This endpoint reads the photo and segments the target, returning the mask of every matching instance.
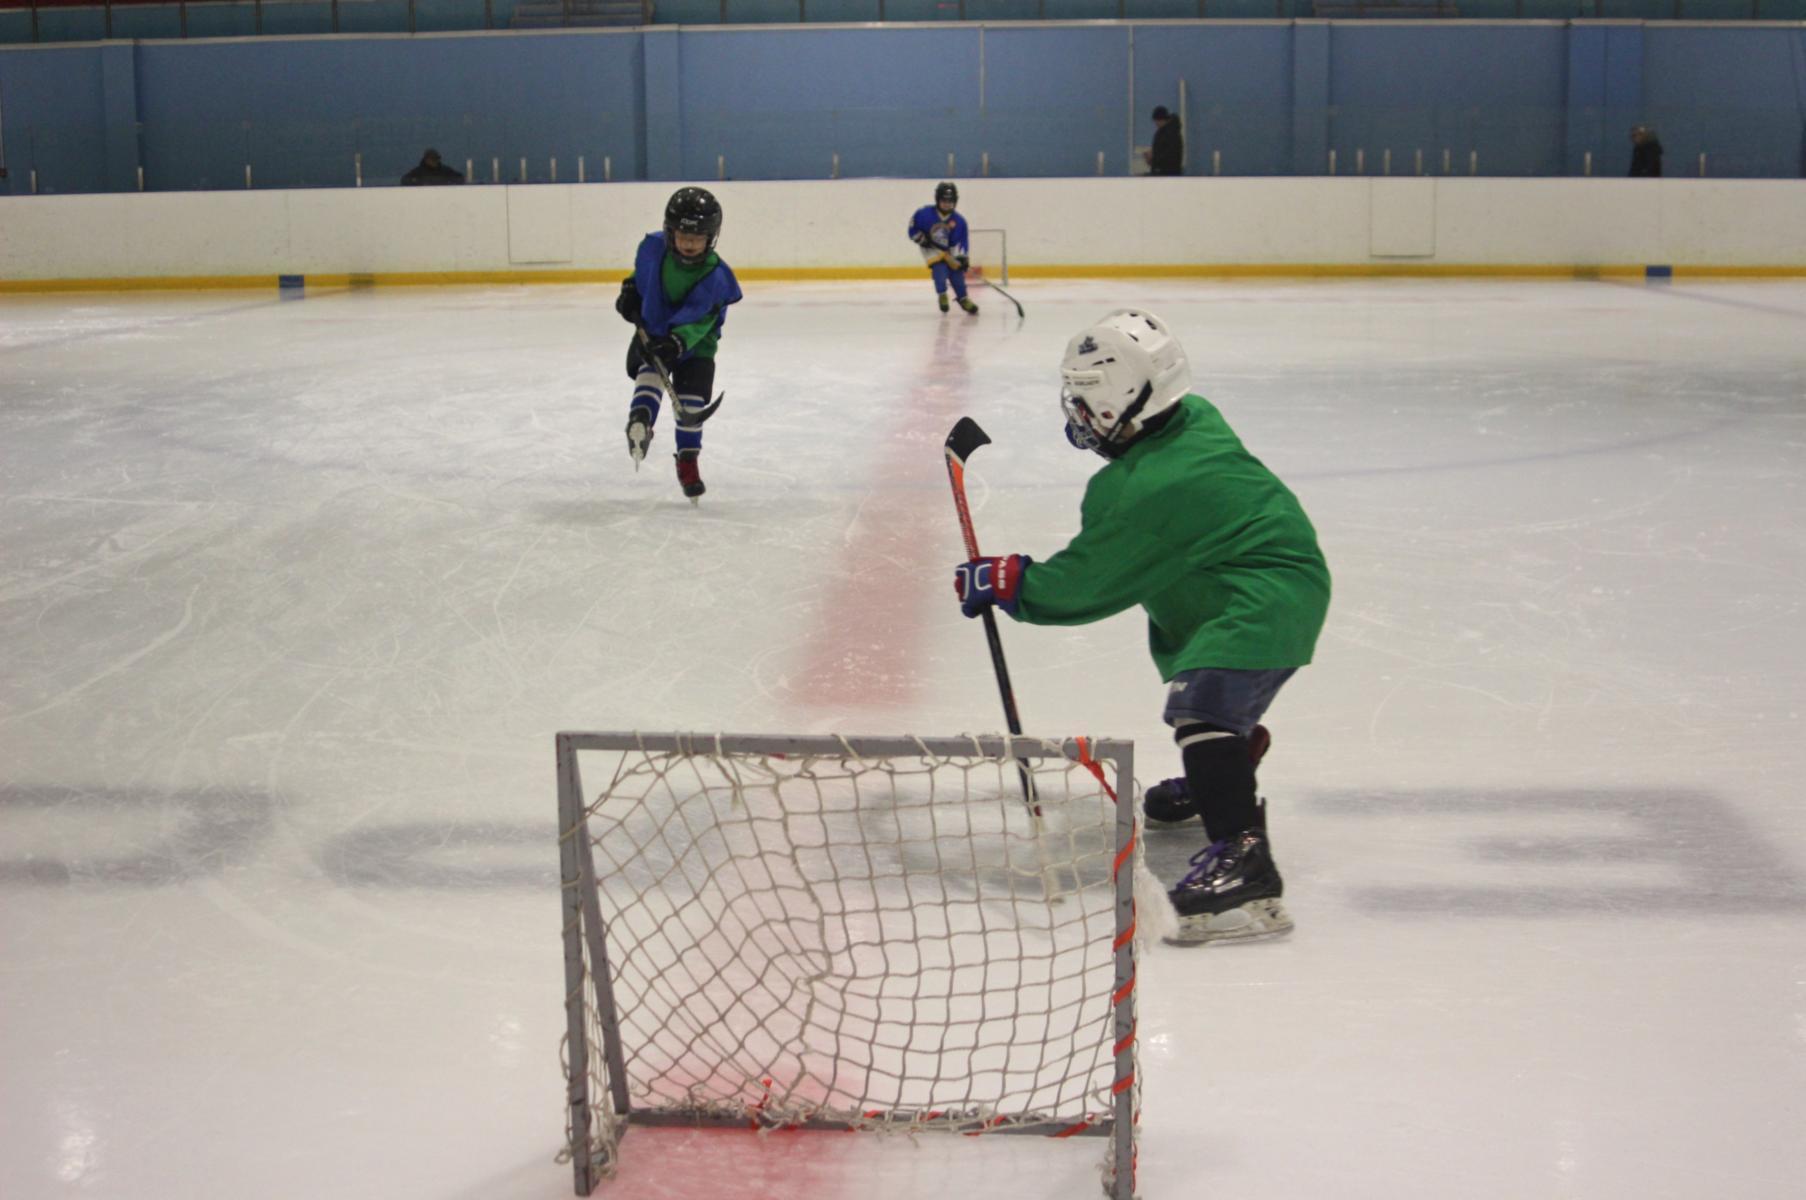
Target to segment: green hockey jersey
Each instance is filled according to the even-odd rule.
[[[1217,409],[1201,396],[1187,395],[1162,427],[1138,440],[1091,478],[1081,505],[1081,530],[1063,550],[1029,568],[1023,580],[1016,619],[1037,624],[1082,624],[1102,619],[1139,604],[1148,614],[1150,652],[1164,680],[1197,668],[1267,669],[1304,666],[1310,661],[1327,612],[1331,580],[1312,525],[1294,494],[1244,447]]]

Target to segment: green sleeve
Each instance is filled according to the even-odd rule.
[[[1147,595],[1166,586],[1177,569],[1171,547],[1163,539],[1125,518],[1131,508],[1123,489],[1099,475],[1088,490],[1081,512],[1081,530],[1066,547],[1044,561],[1032,563],[1024,579],[1017,617],[1027,623],[1064,625],[1088,623],[1106,618],[1141,603]]]

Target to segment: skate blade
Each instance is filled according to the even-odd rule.
[[[1142,821],[1144,828],[1148,830],[1168,830],[1189,828],[1195,831],[1198,827],[1198,817],[1195,813],[1177,820],[1166,820],[1154,818],[1143,813]]]
[[[1167,944],[1178,946],[1191,946],[1222,942],[1247,942],[1277,938],[1291,932],[1295,926],[1279,898],[1271,898],[1251,902],[1220,914],[1178,917],[1178,931],[1161,939]]]
[[[644,460],[649,442],[649,435],[645,425],[636,422],[628,428],[627,433],[629,444],[629,451],[636,473]]]

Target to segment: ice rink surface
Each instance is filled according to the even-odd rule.
[[[1142,1196],[1147,1199],[1797,1197],[1806,1174],[1806,496],[1806,284],[1422,281],[1212,283],[1019,281],[1026,322],[979,288],[980,317],[940,316],[925,284],[752,284],[727,323],[698,508],[677,492],[667,422],[637,475],[624,452],[626,335],[606,286],[118,296],[0,298],[0,1197],[545,1198],[568,1196],[558,1045],[563,1026],[552,733],[561,729],[956,734],[1002,727],[982,633],[954,605],[949,570],[961,554],[940,443],[962,413],[991,432],[970,473],[982,547],[1045,556],[1064,544],[1094,460],[1062,440],[1056,365],[1067,337],[1114,306],[1145,305],[1169,320],[1190,351],[1197,385],[1300,496],[1319,527],[1337,591],[1318,657],[1279,697],[1263,779],[1297,933],[1284,943],[1154,951],[1141,966]],[[1023,1197],[1094,1198],[1099,1143],[646,1131],[631,1132],[610,1197]],[[1137,614],[1080,629],[1003,628],[1028,732],[1133,737],[1144,785],[1177,768]],[[1148,856],[1170,881],[1197,837],[1156,832]]]

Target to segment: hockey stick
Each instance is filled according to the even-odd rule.
[[[971,417],[961,417],[945,441],[946,463],[968,559],[975,561],[980,555],[964,487],[965,465],[971,454],[992,440]],[[1021,736],[1022,729],[1003,653],[999,632],[993,610],[986,607],[982,617],[1008,729],[1011,735]],[[1020,757],[1017,761],[1024,800],[1032,815],[1040,817],[1041,811],[1028,764]]]
[[[1010,293],[990,280],[984,273],[977,275],[978,281],[1005,298],[1017,311],[1019,320],[1025,320],[1025,311],[1020,302]],[[971,271],[970,263],[963,267],[955,260],[952,250],[942,249],[940,261],[945,263],[950,269],[964,273]]]
[[[963,272],[970,269],[969,258],[966,266],[961,266],[954,251],[947,247],[936,247],[931,247],[939,256],[939,261],[945,264],[950,270]],[[931,259],[925,261],[930,268],[935,264],[935,260]]]
[[[1025,319],[1025,313],[1023,307],[1015,297],[994,283],[987,277],[981,274],[978,280],[1001,295],[1013,305],[1018,313],[1019,320]]]
[[[717,412],[725,398],[725,391],[718,394],[714,401],[697,410],[686,419],[671,377],[661,360],[651,353],[651,339],[644,327],[636,322],[634,326],[644,362],[650,364],[659,378],[680,426],[699,427]]]

